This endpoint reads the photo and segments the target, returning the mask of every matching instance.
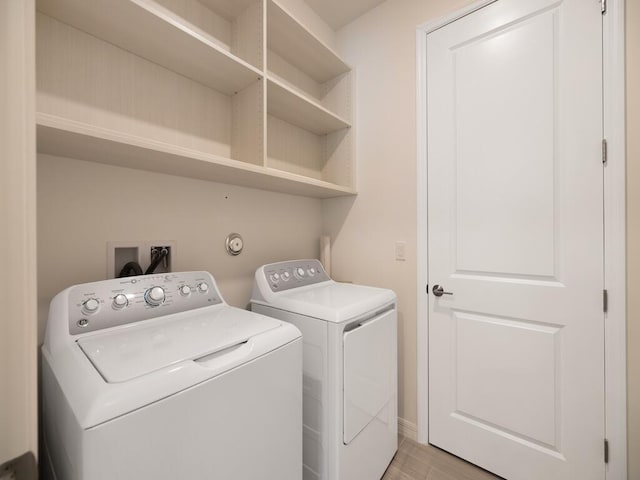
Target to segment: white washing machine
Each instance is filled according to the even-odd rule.
[[[300,260],[265,265],[257,270],[251,303],[252,310],[293,324],[303,333],[303,460],[305,480],[380,480],[397,450],[397,322],[396,295],[390,290],[336,282],[330,279],[318,260]]]
[[[300,332],[291,324],[226,305],[208,272],[188,272],[123,278],[72,286],[52,299],[42,353],[42,366],[45,452],[57,480],[240,479],[300,480],[302,476],[302,346]]]

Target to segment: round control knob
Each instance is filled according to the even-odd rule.
[[[298,267],[296,270],[297,275],[302,278],[303,277],[305,276],[305,271],[302,267]]]
[[[284,271],[281,276],[284,281],[288,281],[290,279],[291,275],[289,272],[290,271]]]
[[[316,273],[316,269],[313,267],[312,267],[308,269],[308,273],[310,276],[314,276]]]
[[[117,294],[113,299],[113,306],[116,308],[120,309],[126,307],[128,304],[128,300],[125,294]]]
[[[187,285],[184,285],[179,288],[179,289],[180,294],[183,296],[189,296],[191,292],[191,288]]]
[[[90,313],[94,313],[98,310],[100,305],[98,300],[94,298],[90,298],[83,303],[83,308],[85,312]]]
[[[164,302],[165,298],[165,292],[163,288],[158,286],[156,286],[149,289],[145,292],[144,297],[146,303],[152,306],[159,306]]]
[[[199,284],[198,285],[197,287],[199,292],[204,293],[208,292],[209,288],[208,284],[203,282]]]

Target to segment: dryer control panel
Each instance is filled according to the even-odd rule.
[[[224,303],[216,287],[213,277],[207,272],[185,272],[127,277],[78,285],[70,288],[68,295],[68,308],[69,334],[74,335],[116,326],[208,306]]]
[[[267,283],[273,292],[282,291],[331,280],[318,260],[312,259],[310,260],[298,260],[275,263],[266,265],[262,268]]]

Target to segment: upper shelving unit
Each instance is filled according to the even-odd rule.
[[[37,58],[37,140],[40,153],[306,196],[322,198],[356,194],[351,105],[352,76],[350,67],[330,48],[274,0],[37,0],[36,38]]]
[[[38,0],[38,10],[52,17],[128,51],[228,95],[244,89],[263,76],[259,70],[225,50],[218,43],[203,32],[188,27],[176,14],[159,4],[150,0]],[[221,3],[207,0],[212,3]],[[235,2],[223,2],[231,4]]]
[[[319,83],[323,83],[344,73],[350,71],[350,67],[328,46],[300,24],[299,22],[280,6],[272,0],[267,0],[267,42],[268,48],[290,63],[298,68]]]

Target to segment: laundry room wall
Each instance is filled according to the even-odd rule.
[[[320,200],[100,164],[39,154],[38,161],[38,264],[39,338],[41,343],[50,300],[58,292],[71,285],[105,279],[107,272],[107,241],[125,241],[170,240],[175,242],[173,271],[206,270],[212,272],[226,301],[243,309],[249,301],[255,269],[265,263],[296,258],[317,258],[319,254],[319,238],[321,234],[322,214]],[[225,249],[225,237],[234,231],[244,236],[244,251],[237,257],[230,256]]]
[[[399,414],[410,434],[415,428],[417,419],[416,350],[416,108],[415,28],[418,24],[438,18],[472,2],[463,0],[388,0],[338,31],[338,49],[348,63],[354,67],[356,74],[355,100],[356,148],[358,164],[358,197],[325,200],[323,206],[325,231],[333,237],[332,272],[339,279],[391,288],[398,294],[399,323]],[[395,241],[406,241],[405,261],[396,261]]]
[[[0,263],[2,270],[0,281],[0,301],[3,307],[0,317],[0,477],[10,478],[16,465],[12,460],[30,451],[29,460],[35,463],[38,453],[37,408],[37,372],[35,308],[33,294],[36,275],[35,246],[36,213],[35,190],[36,186],[34,105],[33,90],[35,82],[34,60],[35,56],[34,25],[35,4],[33,0],[5,0],[0,2],[0,111],[0,234]],[[9,461],[15,466],[3,468]]]
[[[640,130],[640,60],[640,0],[626,0],[626,36],[627,134],[627,280],[627,332],[628,424],[628,478],[632,480],[640,480],[640,302],[638,294],[640,290],[640,138],[637,134]]]

